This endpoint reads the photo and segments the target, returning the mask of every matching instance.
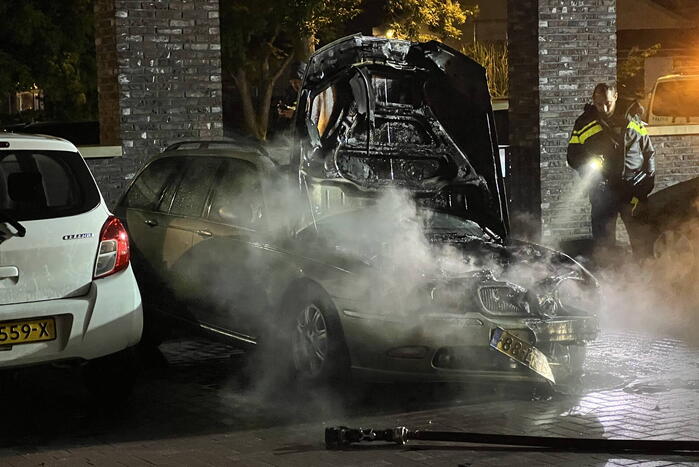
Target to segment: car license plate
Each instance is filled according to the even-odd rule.
[[[490,346],[495,349],[534,371],[535,372],[555,384],[555,380],[547,358],[539,349],[500,328],[493,329],[493,332],[490,341]]]
[[[41,318],[0,322],[0,345],[11,345],[54,340],[56,337],[56,333],[55,320],[52,316],[48,318]]]

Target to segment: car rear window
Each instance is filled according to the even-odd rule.
[[[42,151],[21,150],[17,151],[0,151],[0,211],[20,221],[35,220],[76,215],[90,210],[98,204],[100,199],[98,190],[86,165],[78,153],[63,151]]]
[[[652,113],[657,116],[664,117],[694,117],[699,116],[699,80],[693,79],[682,79],[657,83],[653,103]]]

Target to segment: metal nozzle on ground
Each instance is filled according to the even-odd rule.
[[[397,444],[403,444],[407,443],[408,437],[408,429],[404,427],[397,427],[389,429],[375,431],[370,428],[361,428],[355,429],[342,426],[337,427],[328,427],[325,431],[325,443],[327,449],[335,449],[347,447],[354,443],[377,441],[393,442]]]

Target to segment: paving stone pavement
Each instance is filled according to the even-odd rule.
[[[17,466],[81,465],[132,466],[174,465],[201,466],[224,465],[259,466],[359,466],[598,465],[699,465],[699,456],[554,452],[545,450],[419,442],[405,446],[363,445],[340,451],[326,451],[322,443],[324,427],[336,425],[386,427],[401,425],[422,429],[478,431],[492,433],[630,439],[699,439],[699,351],[674,338],[655,338],[642,333],[621,331],[607,332],[590,345],[581,395],[560,395],[551,399],[531,400],[529,392],[512,386],[395,385],[361,386],[346,391],[314,390],[295,391],[273,387],[265,379],[250,381],[241,375],[248,360],[235,348],[200,340],[178,340],[161,345],[164,361],[148,362],[132,397],[123,407],[114,408],[105,400],[100,408],[86,403],[86,395],[71,373],[39,368],[23,371],[3,386],[3,422],[0,426],[0,465]]]

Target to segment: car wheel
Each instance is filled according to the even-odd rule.
[[[695,249],[690,239],[684,232],[673,230],[664,230],[658,235],[653,244],[653,256],[660,267],[659,269],[667,279],[674,280],[680,280],[686,278],[696,266],[696,254]]]
[[[112,405],[120,403],[128,399],[132,391],[136,378],[137,365],[134,350],[130,348],[123,351],[110,355],[89,361],[83,368],[83,378],[85,385],[94,401],[101,405],[105,402]]]
[[[299,381],[304,382],[321,383],[342,380],[347,376],[349,367],[349,357],[341,325],[334,306],[330,298],[323,292],[314,288],[303,290],[287,309],[287,328],[289,332],[287,340],[289,347],[291,359],[290,363],[293,376]]]

